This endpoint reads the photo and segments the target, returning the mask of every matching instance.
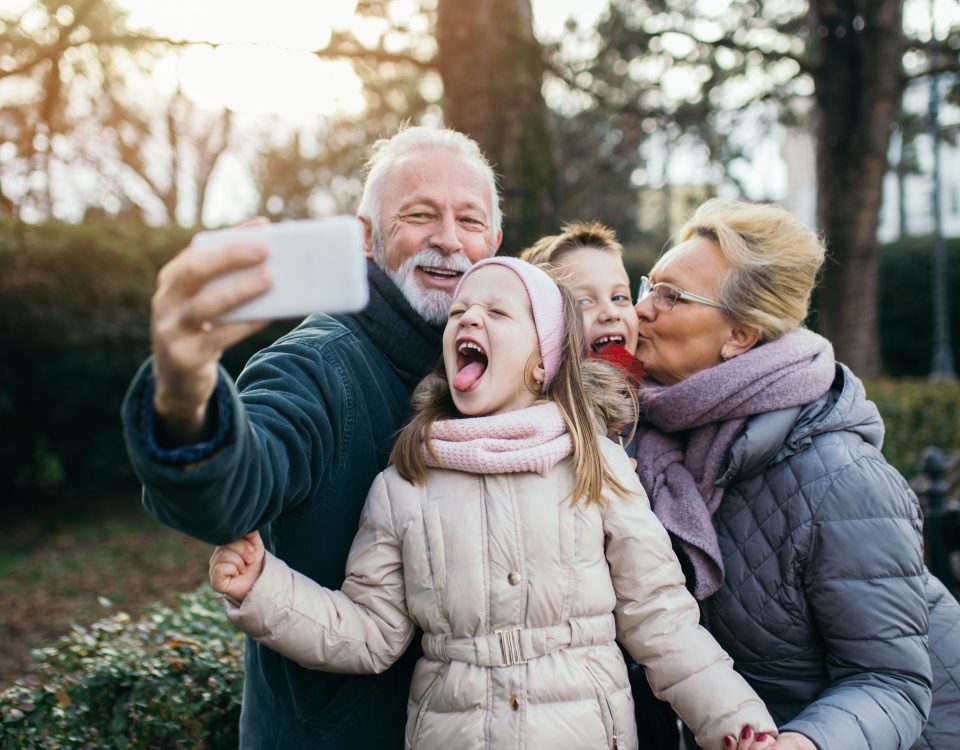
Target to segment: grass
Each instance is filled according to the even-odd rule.
[[[51,644],[69,631],[73,623],[87,625],[117,609],[135,615],[151,602],[175,603],[177,594],[194,589],[206,580],[207,563],[211,550],[208,545],[171,530],[150,518],[140,505],[138,491],[121,492],[109,502],[67,517],[19,522],[5,533],[5,542],[0,551],[0,691],[26,671],[31,649]]]

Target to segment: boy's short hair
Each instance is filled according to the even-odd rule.
[[[597,221],[568,223],[564,225],[560,234],[541,237],[531,246],[521,252],[520,258],[531,263],[540,265],[547,264],[553,265],[566,253],[585,248],[594,248],[623,256],[624,250],[617,238],[614,230]]]

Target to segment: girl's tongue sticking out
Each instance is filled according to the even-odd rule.
[[[486,354],[478,344],[472,341],[463,341],[458,344],[457,371],[452,383],[453,388],[459,391],[469,391],[474,387],[487,369],[488,359]]]

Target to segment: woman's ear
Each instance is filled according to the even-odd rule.
[[[732,329],[720,352],[721,359],[725,361],[744,353],[754,347],[760,339],[760,330],[755,327],[737,324]]]

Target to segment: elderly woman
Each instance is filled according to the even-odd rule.
[[[816,234],[778,207],[714,200],[702,205],[640,287],[638,356],[654,384],[640,390],[641,420],[635,440],[640,478],[685,563],[691,587],[701,603],[704,622],[764,701],[782,729],[777,748],[812,750],[875,750],[917,747],[960,748],[960,606],[924,568],[919,504],[904,480],[881,456],[883,423],[855,374],[834,359],[830,342],[802,327],[825,249]]]

